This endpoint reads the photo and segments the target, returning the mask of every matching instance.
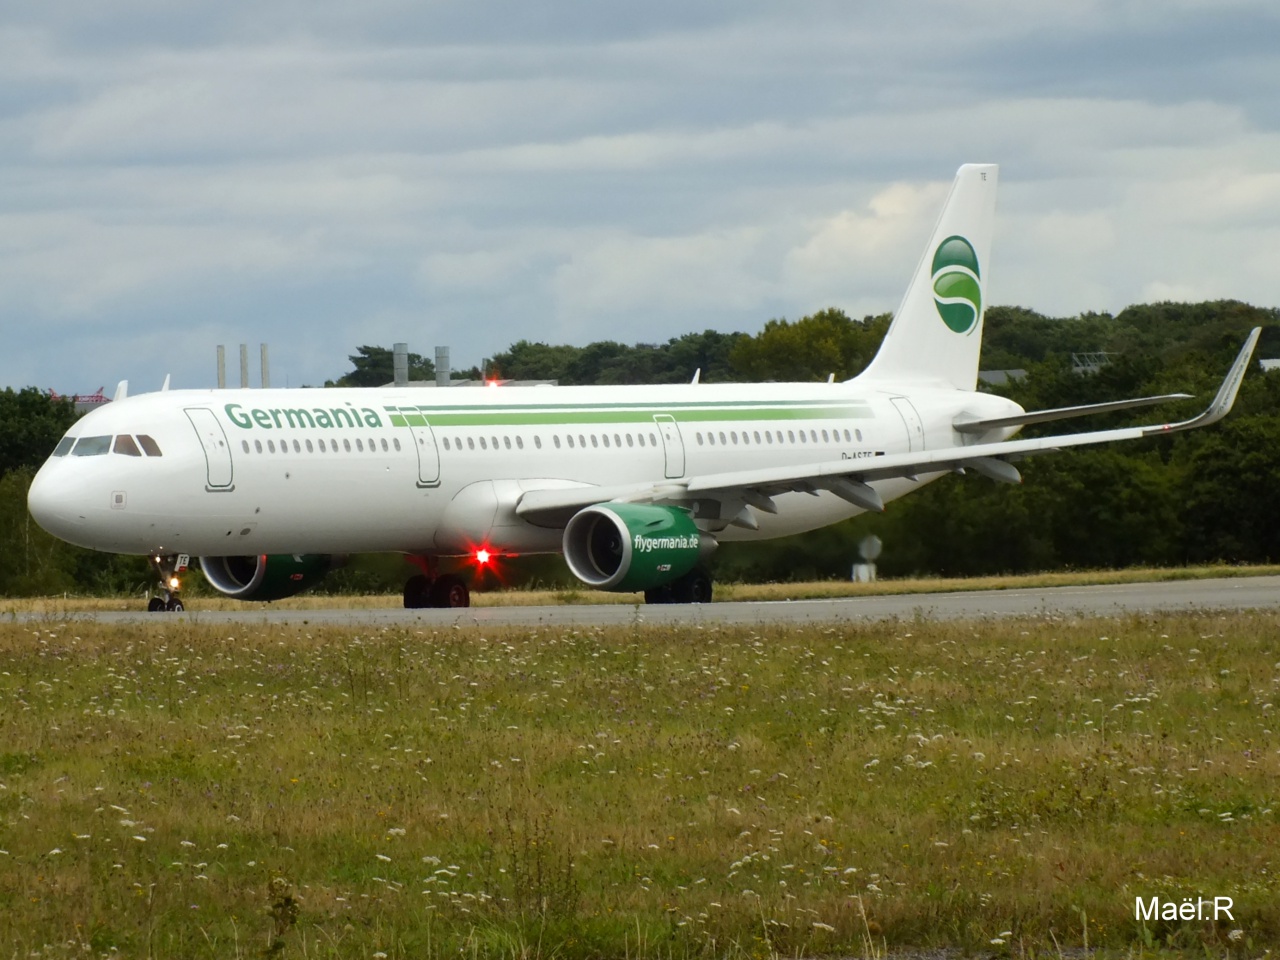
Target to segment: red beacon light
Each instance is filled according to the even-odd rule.
[[[484,566],[488,565],[492,558],[490,551],[484,548],[479,548],[474,551],[474,559],[479,566]]]

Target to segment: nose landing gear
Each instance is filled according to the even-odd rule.
[[[152,567],[156,570],[159,580],[159,595],[153,595],[148,602],[148,612],[183,612],[185,607],[180,597],[181,579],[180,575],[188,570],[190,556],[185,554],[175,555],[154,555],[149,558]]]

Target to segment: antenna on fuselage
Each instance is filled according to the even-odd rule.
[[[692,384],[696,384],[700,383],[701,368],[697,368],[690,382]]]
[[[168,392],[170,388],[171,378],[171,374],[166,374],[163,382],[161,388],[160,387],[161,392]]]
[[[128,394],[128,379],[119,381],[113,397],[113,401],[120,401],[127,398]]]

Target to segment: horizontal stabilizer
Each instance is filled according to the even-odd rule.
[[[1171,394],[1084,405],[1026,412],[1016,415],[987,419],[964,419],[962,415],[953,422],[953,428],[960,433],[980,434],[992,429],[1033,424],[1144,407],[1175,400],[1188,399],[1193,395],[1184,393]]]

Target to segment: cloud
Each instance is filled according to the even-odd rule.
[[[836,305],[860,315],[896,307],[956,166],[970,160],[1003,164],[992,269],[993,297],[1055,314],[1111,308],[1163,292],[1280,302],[1280,280],[1269,262],[1280,217],[1276,26],[1280,13],[1273,3],[1133,0],[1035,7],[1011,0],[864,6],[814,0],[781,8],[761,2],[531,5],[515,0],[476,5],[275,1],[11,5],[0,33],[0,320],[6,335],[0,382],[76,388],[127,376],[147,383],[158,363],[172,363],[177,383],[208,383],[216,342],[271,341],[274,368],[297,384],[339,375],[356,345],[407,339],[420,351],[448,341],[461,367],[517,340],[659,339],[706,328],[757,330],[767,319]],[[51,330],[74,347],[50,349]]]

